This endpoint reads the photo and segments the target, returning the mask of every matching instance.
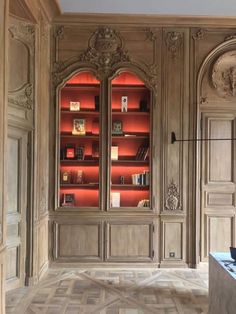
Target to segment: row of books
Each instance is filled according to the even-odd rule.
[[[150,174],[149,170],[144,170],[144,172],[143,173],[133,174],[132,175],[132,184],[137,185],[144,185],[148,186],[149,184],[150,178]]]
[[[136,154],[136,160],[146,160],[148,156],[149,151],[149,147],[144,145],[143,145],[139,146],[139,147]]]
[[[148,199],[142,199],[144,200],[140,200],[138,203],[137,207],[150,207],[150,200]]]

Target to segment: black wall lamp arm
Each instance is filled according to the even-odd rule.
[[[176,139],[176,137],[175,132],[171,132],[171,144],[174,144],[176,142],[193,141],[193,142],[202,141],[211,141],[226,140],[226,141],[229,140],[236,140],[236,138],[225,138],[209,139]]]

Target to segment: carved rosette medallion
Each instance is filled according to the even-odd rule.
[[[225,98],[232,97],[236,97],[236,52],[235,50],[233,51],[229,51],[220,56],[213,66],[212,75],[212,83],[215,88],[220,96]]]
[[[167,198],[166,196],[165,205],[165,210],[172,210],[170,211],[177,210],[182,210],[182,207],[180,201],[180,196],[177,190],[177,186],[175,185],[173,181],[172,180],[168,187]]]
[[[192,38],[195,40],[199,40],[203,38],[205,34],[205,31],[204,30],[200,28],[200,29],[197,30],[195,34],[192,35]]]
[[[166,43],[167,47],[170,52],[172,56],[172,58],[176,58],[179,51],[182,45],[183,40],[182,35],[180,32],[168,32],[166,36]]]

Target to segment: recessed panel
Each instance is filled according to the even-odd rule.
[[[66,224],[62,225],[59,225],[58,230],[58,239],[59,253],[59,257],[65,257],[69,258],[71,257],[84,258],[88,257],[98,258],[100,252],[99,248],[100,234],[100,229],[99,225],[91,224]]]
[[[209,220],[209,251],[212,252],[228,252],[229,248],[232,244],[232,217],[210,217]]]
[[[8,197],[7,202],[7,212],[9,213],[18,212],[19,186],[19,154],[19,140],[17,139],[12,138],[8,138],[8,148],[7,169],[7,174],[8,172],[7,181],[7,188],[8,194],[7,192]]]
[[[232,130],[233,125],[232,124],[232,120],[224,120],[216,119],[210,121],[209,138],[214,139],[219,139],[217,140],[213,140],[209,142],[209,180],[213,182],[231,182],[232,180],[233,167],[232,158],[232,141],[226,140],[218,140],[223,139],[231,138],[233,133]]]
[[[146,224],[142,225],[128,224],[110,224],[109,227],[109,247],[110,257],[118,259],[118,260],[123,258],[128,259],[145,259],[150,258],[151,241],[150,225]]]
[[[183,223],[181,222],[164,222],[163,229],[164,227],[164,233],[163,237],[164,241],[164,258],[167,259],[182,259],[182,248],[183,236],[182,232]]]
[[[19,250],[18,247],[10,247],[6,252],[6,280],[15,279],[17,276],[18,278],[18,273],[19,257],[19,253],[18,255]]]
[[[211,193],[209,192],[207,196],[207,205],[208,207],[213,206],[233,206],[234,204],[234,195],[231,193]]]

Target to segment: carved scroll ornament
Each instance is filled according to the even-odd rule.
[[[226,98],[229,97],[235,97],[236,95],[236,50],[227,52],[220,56],[216,62],[213,67],[212,76],[212,82],[219,95]]]
[[[182,45],[183,37],[182,39],[182,34],[178,32],[168,32],[166,36],[166,44],[169,51],[171,52],[172,58],[176,58],[179,50]]]
[[[172,180],[168,187],[167,196],[165,202],[165,210],[172,210],[170,211],[177,210],[181,210],[182,208],[180,201],[180,196],[177,190],[177,187],[173,181],[174,180]]]

